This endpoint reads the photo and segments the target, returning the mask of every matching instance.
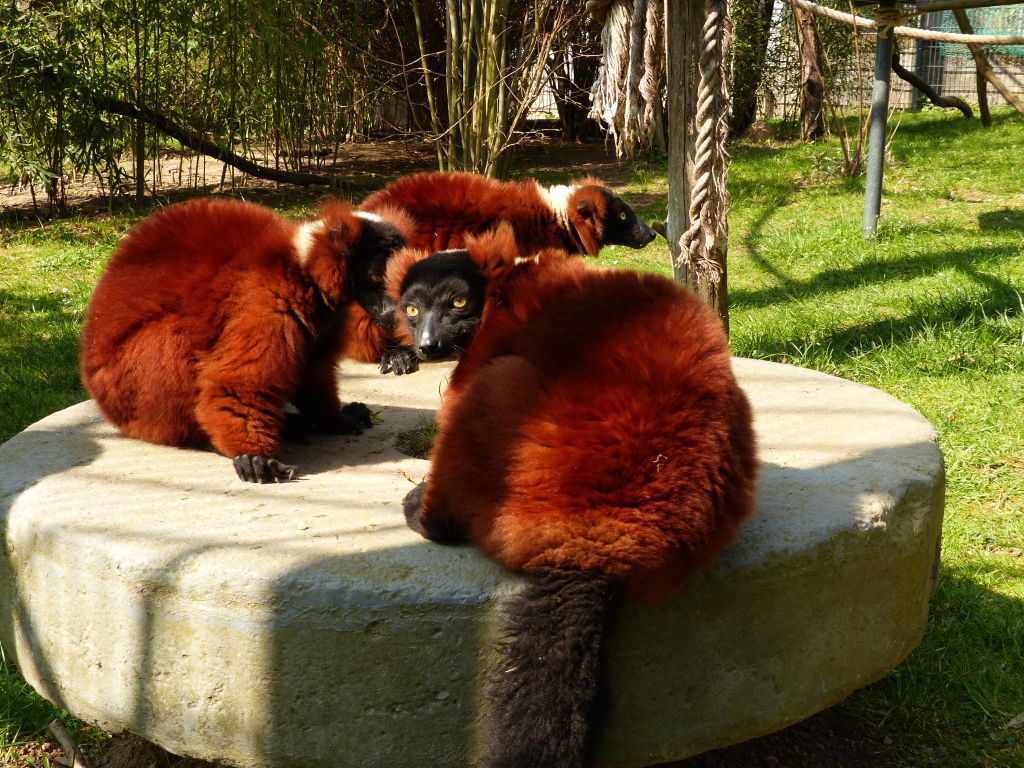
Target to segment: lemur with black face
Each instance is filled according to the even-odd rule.
[[[656,237],[654,230],[641,221],[631,207],[596,178],[588,177],[566,185],[544,186],[533,180],[499,181],[471,173],[427,172],[398,178],[366,199],[359,209],[392,217],[397,213],[405,214],[411,222],[407,246],[432,251],[464,246],[467,238],[478,235],[505,221],[513,228],[519,253],[529,253],[549,247],[580,255],[596,255],[604,245],[623,245],[642,249]],[[345,344],[345,356],[367,362],[380,362],[382,372],[407,373],[418,368],[418,358],[395,338],[392,306],[379,313],[366,312],[359,304],[349,307],[349,330]]]
[[[104,416],[128,436],[166,445],[209,445],[232,460],[239,478],[258,483],[294,479],[297,469],[276,458],[285,420],[285,402],[293,402],[306,425],[327,432],[356,433],[373,424],[367,407],[358,403],[341,406],[334,369],[345,334],[345,311],[352,301],[378,312],[384,264],[405,239],[396,226],[373,214],[359,213],[341,201],[325,201],[316,219],[298,225],[261,206],[232,200],[201,199],[169,207],[144,219],[119,245],[98,284],[88,308],[81,343],[81,379]]]
[[[401,314],[404,337],[424,358],[460,356],[438,414],[438,434],[427,479],[405,497],[407,524],[427,538],[439,542],[470,542],[500,563],[531,578],[528,588],[507,602],[501,663],[487,691],[490,725],[485,764],[490,768],[580,768],[588,763],[592,747],[589,727],[600,699],[601,646],[616,593],[651,601],[681,590],[694,571],[714,560],[753,509],[756,460],[750,407],[733,374],[726,336],[718,317],[688,290],[661,276],[595,268],[558,250],[518,259],[514,235],[508,229],[468,240],[465,249],[432,254],[403,250],[389,264],[387,282]]]

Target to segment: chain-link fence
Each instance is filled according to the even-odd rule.
[[[825,54],[824,66],[828,97],[836,106],[846,109],[869,104],[873,79],[876,36],[875,30],[854,32],[851,26],[827,19],[817,19]],[[758,113],[761,118],[798,119],[801,85],[801,64],[794,20],[789,5],[780,1],[775,4],[765,77],[758,96]],[[978,97],[975,61],[966,45],[899,38],[900,63],[943,96],[957,96],[969,103],[978,104]],[[1019,46],[994,46],[983,48],[995,75],[1001,79],[1012,93],[1024,95],[1024,55],[1018,55]],[[976,33],[1024,34],[1024,13],[999,15],[969,12]],[[893,73],[891,77],[890,107],[900,109],[915,109],[929,102],[916,88]],[[913,23],[917,26],[946,31],[960,31],[950,12],[925,14]],[[1006,100],[989,85],[987,93],[989,106],[1006,105]],[[1005,9],[1009,11],[1024,11],[1022,6]],[[981,13],[994,9],[976,9]]]

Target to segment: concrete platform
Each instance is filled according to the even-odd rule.
[[[435,364],[410,377],[382,377],[370,366],[349,365],[342,373],[342,395],[380,408],[380,424],[363,436],[325,439],[283,453],[304,472],[298,482],[273,486],[242,484],[227,459],[210,453],[153,446],[120,437],[87,402],[52,415],[0,446],[0,642],[36,689],[73,713],[110,731],[131,730],[175,752],[245,766],[445,767],[475,765],[478,693],[490,662],[497,607],[521,583],[470,549],[431,545],[404,528],[399,501],[429,466],[394,449],[395,437],[432,415],[450,367]],[[933,430],[918,413],[882,392],[814,372],[765,362],[736,360],[736,370],[755,407],[763,463],[758,511],[733,547],[683,595],[655,605],[628,604],[620,611],[610,646],[612,704],[598,763],[609,768],[638,768],[763,734],[809,716],[886,673],[913,649],[923,634],[938,549],[943,503],[943,466]]]

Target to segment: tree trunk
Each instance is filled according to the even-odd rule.
[[[732,112],[729,132],[734,136],[742,136],[756,119],[757,107],[757,95],[764,76],[774,0],[736,0],[733,7],[736,31],[736,44],[733,63]]]
[[[805,141],[813,141],[824,135],[824,78],[822,72],[822,50],[816,22],[813,14],[794,5],[793,10],[800,43],[801,71],[802,89],[801,93],[800,124],[801,139]]]
[[[598,58],[597,51],[585,51],[595,46],[567,45],[558,53],[555,64],[552,68],[552,90],[560,121],[562,138],[569,141],[575,141],[587,138],[593,138],[597,132],[597,125],[589,119],[590,101],[589,89],[595,78]],[[572,57],[572,66],[570,73],[569,58]]]

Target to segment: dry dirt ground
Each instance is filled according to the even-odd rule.
[[[268,204],[307,200],[314,202],[333,192],[325,186],[298,187],[278,184],[240,173],[213,159],[163,153],[158,164],[148,161],[145,179],[147,199],[155,194],[161,202],[173,202],[204,194],[232,194]],[[300,170],[320,175],[335,175],[338,195],[358,200],[400,175],[423,170],[437,170],[437,158],[432,145],[417,139],[398,138],[342,145],[333,169],[313,162]],[[570,169],[573,177],[595,175],[610,183],[629,176],[630,167],[627,162],[617,160],[611,150],[600,143],[570,143],[547,139],[532,139],[515,148],[514,172],[518,175],[542,174]],[[89,214],[107,210],[110,203],[105,194],[107,185],[95,178],[77,176],[67,181],[65,191],[66,211]],[[0,188],[0,211],[15,216],[48,216],[54,213],[43,192],[25,185],[9,185]],[[112,203],[117,208],[133,205],[134,183],[125,182],[121,195]],[[125,171],[132,171],[130,161],[125,161]],[[645,201],[633,201],[642,206]]]
[[[838,706],[775,734],[658,768],[917,768],[902,755],[900,735],[887,732],[879,723]],[[326,194],[325,188],[295,189],[236,174],[234,182],[219,163],[169,156],[161,160],[156,191],[161,200],[170,202],[202,194],[229,192],[271,205],[307,201],[312,204]],[[341,181],[341,194],[358,199],[400,174],[437,168],[433,147],[418,141],[398,139],[346,145],[335,170]],[[528,142],[518,148],[514,165],[518,175],[531,175],[570,168],[573,176],[594,175],[612,183],[630,176],[630,168],[602,144],[569,144],[551,140]],[[214,768],[214,764],[174,755],[138,737],[122,733],[85,752],[91,768]],[[80,178],[67,188],[67,210],[85,214],[107,210],[108,202],[100,197],[97,182]],[[35,216],[30,190],[0,189],[0,209],[16,218]],[[25,746],[15,768],[44,764],[44,755],[51,763],[62,754],[59,747],[47,741]],[[635,206],[642,207],[654,199],[630,199]],[[39,213],[46,214],[46,201],[37,201]],[[152,192],[153,168],[147,178],[147,189]],[[311,172],[326,173],[325,169],[312,167]]]

